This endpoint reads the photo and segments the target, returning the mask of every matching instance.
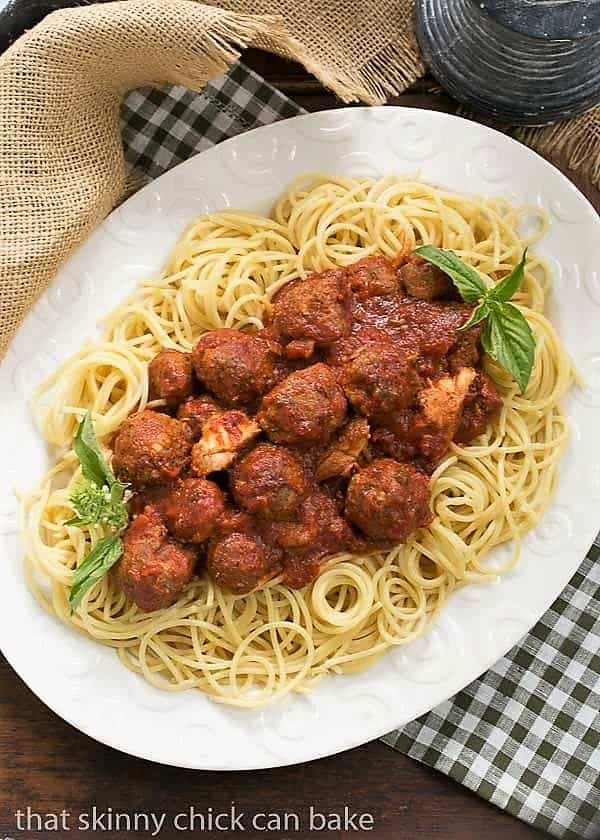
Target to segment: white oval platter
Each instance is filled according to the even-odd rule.
[[[156,180],[115,210],[74,254],[27,317],[0,368],[2,407],[0,522],[0,646],[19,675],[52,710],[85,733],[122,751],[166,764],[202,769],[240,770],[290,764],[332,754],[369,741],[417,717],[459,691],[499,659],[535,624],[573,575],[600,525],[600,221],[590,204],[560,172],[525,146],[484,126],[442,113],[406,108],[346,108],[297,117],[241,135],[190,159]],[[418,173],[423,180],[467,193],[505,196],[516,202],[543,206],[550,212],[550,230],[539,250],[550,260],[555,276],[550,312],[585,381],[567,400],[573,438],[562,466],[558,494],[540,526],[526,539],[519,567],[498,582],[465,588],[451,596],[439,621],[423,639],[393,651],[362,674],[324,678],[309,695],[290,697],[260,712],[234,710],[213,703],[197,692],[163,693],[123,667],[113,651],[76,634],[43,611],[28,592],[23,577],[14,490],[34,485],[49,459],[26,405],[34,387],[87,338],[96,335],[96,323],[132,289],[136,280],[159,270],[185,224],[201,213],[229,207],[268,213],[277,197],[295,176],[311,171],[373,175]]]

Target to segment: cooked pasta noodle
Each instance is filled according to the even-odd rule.
[[[73,614],[67,601],[72,572],[103,533],[102,526],[72,527],[64,523],[73,514],[69,494],[80,473],[71,446],[78,421],[89,408],[99,436],[105,443],[132,410],[148,406],[147,362],[164,346],[189,351],[204,331],[221,327],[260,329],[269,300],[285,282],[313,271],[351,263],[372,252],[395,257],[424,242],[453,250],[492,282],[513,268],[525,247],[543,236],[548,222],[540,208],[515,207],[503,199],[485,199],[458,194],[408,178],[350,178],[311,174],[295,181],[276,205],[272,218],[231,211],[208,214],[194,221],[181,238],[160,277],[142,281],[132,295],[104,320],[102,340],[88,343],[39,388],[32,405],[45,439],[64,453],[36,490],[23,499],[23,522],[27,580],[41,603],[68,625],[116,650],[124,664],[164,690],[200,689],[219,702],[254,708],[295,690],[304,692],[321,675],[361,669],[394,645],[405,645],[425,630],[455,588],[501,575],[518,560],[520,538],[538,523],[555,490],[558,464],[569,431],[559,403],[573,380],[573,367],[543,309],[552,278],[544,261],[530,252],[523,285],[516,298],[536,337],[536,361],[527,392],[521,396],[508,374],[488,359],[484,361],[504,398],[501,413],[484,434],[469,446],[454,445],[432,477],[433,523],[387,553],[331,557],[314,583],[297,592],[276,579],[248,595],[234,595],[220,589],[204,574],[194,579],[171,607],[147,614],[128,601],[110,573],[91,588]],[[526,239],[519,233],[526,213],[538,220],[536,235]],[[506,542],[512,550],[490,557],[490,550]]]

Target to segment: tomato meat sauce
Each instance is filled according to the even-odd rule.
[[[131,522],[124,536],[124,552],[116,574],[126,594],[144,611],[171,605],[196,574],[208,574],[215,584],[244,595],[278,575],[289,587],[302,588],[317,576],[324,562],[335,553],[386,550],[432,522],[430,476],[453,442],[466,443],[484,431],[502,404],[494,383],[481,368],[480,326],[462,330],[473,308],[459,301],[448,276],[414,255],[396,261],[373,255],[347,267],[315,273],[284,286],[274,298],[265,329],[253,333],[222,329],[205,332],[190,354],[164,349],[148,364],[151,394],[165,404],[129,417],[114,436],[113,467],[118,478],[131,484]]]

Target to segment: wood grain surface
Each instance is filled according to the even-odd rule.
[[[0,838],[55,838],[100,837],[112,840],[153,836],[150,831],[105,830],[107,814],[130,813],[165,814],[165,824],[159,835],[162,840],[200,836],[210,838],[236,837],[299,840],[316,836],[344,838],[361,837],[379,840],[476,840],[524,840],[545,835],[500,811],[442,775],[420,765],[377,741],[340,755],[299,766],[268,771],[237,773],[199,772],[168,768],[124,755],[83,736],[48,710],[25,686],[3,659],[0,666]],[[243,60],[307,110],[320,110],[341,104],[301,67],[256,51],[248,51]],[[173,819],[193,807],[199,813],[225,813],[235,806],[237,815],[243,813],[244,832],[175,830]],[[309,832],[310,806],[317,812],[344,815],[344,809],[373,817],[373,829]],[[431,79],[425,79],[392,103],[455,112],[456,104],[441,92]],[[301,830],[295,830],[291,816],[288,830],[259,831],[251,828],[252,818],[261,812],[297,814]],[[18,830],[15,812],[32,810],[31,828],[38,828],[34,813],[60,815],[65,810],[65,828],[39,830]],[[96,831],[77,831],[79,816],[89,814],[95,806],[101,821]],[[573,179],[599,209],[600,195],[581,178]]]

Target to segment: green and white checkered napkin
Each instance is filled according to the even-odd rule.
[[[457,780],[501,808],[530,823],[561,838],[600,838],[600,540],[596,543],[569,585],[529,634],[488,672],[438,708],[383,739],[386,743]],[[121,115],[126,157],[137,181],[154,178],[176,164],[226,138],[258,126],[303,112],[300,108],[239,63],[227,75],[210,83],[200,95],[178,87],[136,91],[128,95]]]

